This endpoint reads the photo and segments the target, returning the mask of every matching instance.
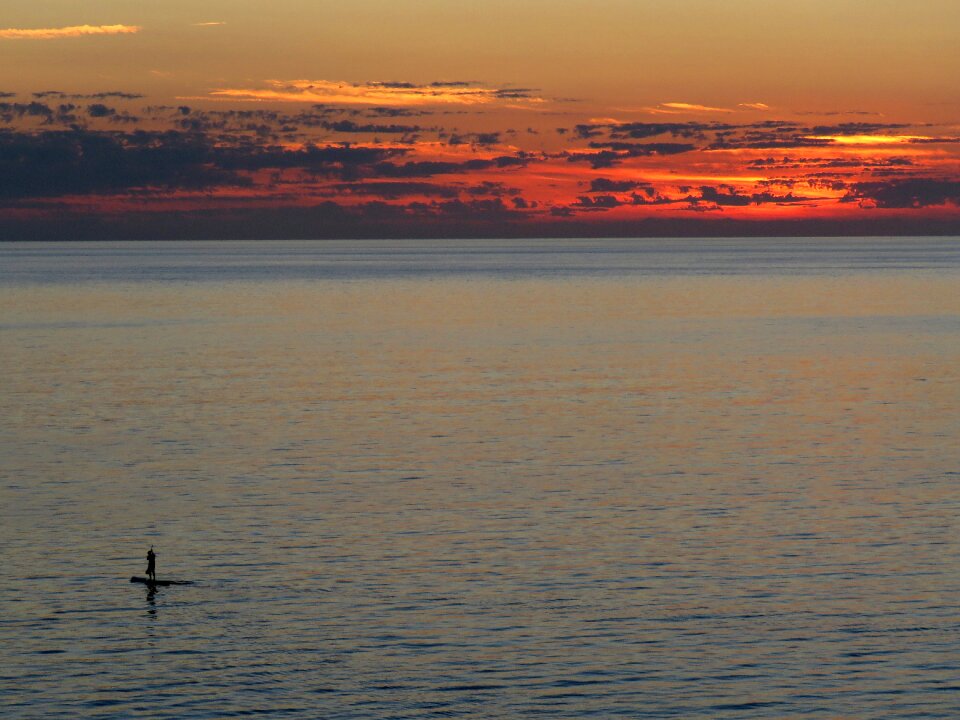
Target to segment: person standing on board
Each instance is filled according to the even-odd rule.
[[[148,564],[146,571],[147,575],[149,579],[155,582],[156,581],[155,562],[156,556],[153,549],[152,544],[151,547],[147,554],[147,558]]]

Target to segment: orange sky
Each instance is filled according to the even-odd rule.
[[[299,211],[298,233],[337,234],[355,225],[433,234],[477,226],[629,223],[657,217],[700,223],[719,218],[767,223],[783,220],[875,221],[893,217],[948,230],[958,225],[960,191],[960,58],[955,41],[960,4],[952,1],[690,0],[674,3],[627,0],[454,3],[438,0],[403,3],[369,0],[343,3],[237,0],[135,4],[120,0],[9,1],[0,24],[0,170],[0,221],[13,233],[60,218],[115,219],[173,210],[268,220]]]

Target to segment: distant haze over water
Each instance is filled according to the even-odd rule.
[[[444,275],[508,279],[517,277],[592,276],[756,275],[833,274],[849,272],[935,270],[955,272],[960,266],[960,238],[921,237],[915,238],[618,239],[470,240],[218,241],[199,242],[7,243],[2,246],[4,262],[0,269],[0,282],[45,284],[99,281],[321,280],[394,278]]]
[[[608,718],[954,718],[960,715],[960,491],[960,241],[955,238],[127,243],[0,243],[0,712],[4,717],[205,718],[250,714],[302,718]],[[150,544],[156,547],[158,577],[196,582],[152,591],[127,579],[143,573]]]

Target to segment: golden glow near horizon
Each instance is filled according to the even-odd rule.
[[[896,144],[907,144],[918,141],[923,142],[932,142],[936,139],[930,136],[918,135],[814,135],[807,138],[813,140],[822,140],[843,145],[873,145]]]

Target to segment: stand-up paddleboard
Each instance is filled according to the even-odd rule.
[[[152,580],[146,577],[134,576],[130,578],[130,583],[141,583],[149,586],[160,587],[175,585],[188,585],[193,583],[190,581],[158,580]]]

